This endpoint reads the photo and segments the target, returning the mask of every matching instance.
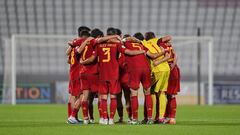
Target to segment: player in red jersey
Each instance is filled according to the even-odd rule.
[[[128,67],[129,77],[130,75],[129,82],[129,86],[131,89],[131,103],[133,115],[133,119],[130,124],[138,124],[138,92],[140,84],[141,83],[144,89],[144,93],[145,97],[147,112],[147,117],[148,119],[147,124],[151,124],[153,123],[152,118],[152,100],[150,92],[151,82],[151,70],[147,59],[145,55],[141,53],[141,55],[132,56],[126,55],[126,59]],[[128,37],[125,40],[125,47],[130,50],[144,50],[146,51],[146,55],[151,58],[154,59],[158,57],[163,54],[154,54],[150,53],[150,51],[141,44],[141,36],[137,33],[133,36],[136,38]],[[136,40],[139,39],[140,39],[140,40]]]
[[[79,123],[75,116],[79,115],[78,114],[78,112],[81,106],[83,106],[84,109],[81,110],[83,110],[83,114],[86,114],[87,110],[85,109],[88,108],[86,101],[87,101],[88,95],[88,91],[82,89],[82,85],[80,81],[80,78],[79,73],[80,73],[82,69],[80,63],[79,65],[79,60],[80,56],[79,57],[75,62],[77,62],[77,67],[74,73],[74,74],[77,78],[77,80],[76,85],[78,86],[77,89],[78,93],[76,102],[74,104],[73,111],[72,109],[71,115],[68,119],[68,122],[72,124],[74,124]],[[81,38],[74,39],[73,41],[69,43],[72,46],[76,46],[75,49],[75,53],[78,55],[80,55],[79,50],[79,49],[81,45],[86,39],[86,38],[90,36],[89,32],[87,31],[81,31],[80,36]],[[86,124],[88,123],[85,116],[84,121],[85,125]]]
[[[176,124],[176,119],[175,121],[176,113],[176,106],[177,108],[176,97],[177,93],[180,92],[180,71],[178,66],[177,65],[177,57],[171,44],[170,39],[171,41],[171,36],[165,36],[164,39],[161,39],[160,44],[163,48],[168,49],[170,54],[170,58],[168,61],[170,68],[171,68],[170,75],[168,83],[167,93],[166,91],[168,102],[167,100],[167,105],[165,117],[165,122],[171,124]]]
[[[78,63],[78,59],[79,55],[77,55],[75,46],[71,45],[72,41],[70,41],[69,44],[69,46],[66,52],[66,54],[68,57],[68,62],[70,65],[69,82],[69,89],[68,87],[69,92],[70,96],[69,94],[68,107],[68,116],[69,118],[74,107],[74,104],[76,101],[78,94],[79,83],[77,83],[78,81],[78,68],[79,64]],[[88,27],[84,26],[80,26],[78,29],[78,34],[79,38],[81,38],[80,33],[84,30],[90,31],[90,29]],[[77,116],[76,117],[78,120]]]
[[[129,79],[129,74],[127,68],[128,68],[127,65],[125,55],[126,54],[120,53],[120,56],[118,60],[120,66],[119,67],[119,79],[120,83],[121,91],[118,95],[117,93],[117,110],[119,117],[118,123],[122,123],[123,121],[123,107],[122,98],[122,94],[124,94],[125,103],[126,109],[128,116],[128,121],[126,122],[130,123],[132,118],[131,104],[130,101],[130,89],[128,85]],[[114,29],[116,30],[116,34],[120,36],[122,39],[122,33],[120,29]]]
[[[83,62],[81,58],[81,63],[85,64],[94,61],[98,55],[99,63],[99,91],[101,95],[101,103],[103,116],[104,120],[99,124],[110,124],[110,125],[114,124],[114,123],[113,119],[117,108],[117,104],[116,95],[120,92],[119,77],[119,65],[117,60],[119,56],[117,55],[120,53],[124,53],[130,55],[136,55],[141,54],[145,52],[144,50],[138,51],[133,51],[126,49],[122,48],[122,43],[117,40],[121,38],[120,37],[115,35],[115,29],[109,29],[108,28],[107,33],[108,36],[98,39],[98,44],[95,50],[95,54],[88,59],[84,61]],[[110,106],[110,116],[108,121],[107,105],[107,102],[108,94],[110,94],[111,101]]]
[[[82,107],[84,110],[84,104],[88,104],[89,113],[90,117],[90,123],[94,123],[93,110],[93,100],[96,95],[97,97],[98,91],[98,82],[99,84],[98,75],[98,63],[97,59],[91,63],[84,65],[83,64],[81,65],[80,76],[80,81],[82,85],[81,89],[87,91],[89,91],[89,96],[87,95],[85,95],[86,100],[83,100],[82,104],[83,106]],[[84,60],[90,57],[92,54],[95,48],[96,42],[95,37],[96,39],[102,37],[103,37],[103,32],[98,29],[93,29],[91,32],[91,37],[87,38],[81,45],[78,50],[79,53],[81,53],[81,57],[83,61]],[[85,119],[86,119],[88,118],[87,110],[86,108],[84,114]],[[99,101],[98,104],[99,110],[100,118],[101,116],[101,110],[100,103]],[[88,98],[88,103],[87,101]],[[85,121],[88,122],[87,120]],[[99,100],[100,101],[100,97]]]

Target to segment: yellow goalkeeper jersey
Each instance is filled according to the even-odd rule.
[[[158,38],[154,38],[147,41],[145,40],[142,41],[142,43],[151,53],[161,53],[162,51],[160,47],[158,46],[157,41],[158,43]],[[150,64],[152,72],[168,71],[170,71],[169,65],[167,61],[160,64],[156,66],[153,65],[153,60],[151,59],[149,59]],[[163,56],[159,57],[156,59],[154,60],[160,60],[164,58],[164,54]]]

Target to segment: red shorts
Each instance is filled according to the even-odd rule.
[[[168,94],[175,95],[180,91],[180,71],[178,67],[179,66],[176,66],[171,70],[168,83],[168,88],[166,93]]]
[[[74,79],[76,80],[69,80],[69,93],[73,96],[79,96],[80,92],[81,94],[80,87],[81,87],[80,80],[78,79]]]
[[[130,78],[129,79],[129,87],[135,90],[139,89],[140,83],[141,82],[143,86],[144,89],[150,88],[151,86],[151,73],[150,69],[138,69],[134,70],[131,70],[129,73]]]
[[[129,90],[129,85],[128,87],[129,81],[129,73],[127,72],[123,72],[121,73],[120,74],[120,83],[121,89],[125,90]]]
[[[98,92],[99,82],[98,75],[94,74],[92,75],[81,75],[80,78],[81,87],[80,89],[81,91],[86,90],[90,90],[92,92]]]
[[[110,94],[108,93],[115,95],[121,92],[120,85],[118,80],[112,80],[108,81],[99,81],[99,93],[102,94]]]

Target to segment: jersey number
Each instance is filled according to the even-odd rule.
[[[88,45],[87,47],[86,45],[83,53],[83,60],[86,60],[86,53],[88,49]]]
[[[71,60],[71,65],[75,64],[75,58],[74,60],[75,55],[74,50],[71,51],[71,55],[70,62]]]
[[[110,60],[110,48],[102,48],[102,50],[104,53],[104,55],[107,55],[107,58],[102,60],[102,62],[109,62]]]
[[[140,47],[138,43],[132,43],[132,45],[134,48],[138,48],[138,50],[142,50],[141,47],[141,45]]]

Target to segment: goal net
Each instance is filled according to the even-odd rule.
[[[41,87],[45,87],[46,83],[60,81],[66,82],[63,84],[56,86],[55,89],[61,86],[62,90],[60,93],[64,91],[67,92],[66,81],[68,81],[68,66],[65,52],[67,48],[67,41],[73,38],[75,36],[57,35],[13,35],[10,40],[6,40],[4,48],[5,55],[4,60],[4,68],[3,96],[2,102],[4,103],[17,104],[15,99],[22,98],[16,101],[20,103],[25,101],[25,99],[32,98],[37,98],[37,93],[39,96],[39,92],[34,89],[39,86],[39,82]],[[173,46],[178,57],[178,62],[181,72],[181,91],[179,94],[178,102],[184,104],[197,104],[197,90],[198,68],[198,63],[200,68],[201,86],[201,91],[200,95],[202,103],[212,105],[213,103],[213,39],[210,37],[177,37],[173,37]],[[198,49],[198,44],[201,50],[200,55],[201,60],[199,64],[197,55]],[[23,90],[27,87],[26,85],[32,84],[32,90]],[[47,103],[46,100],[41,100],[42,103]],[[20,86],[24,85],[24,87]],[[40,94],[41,96],[41,89]]]

